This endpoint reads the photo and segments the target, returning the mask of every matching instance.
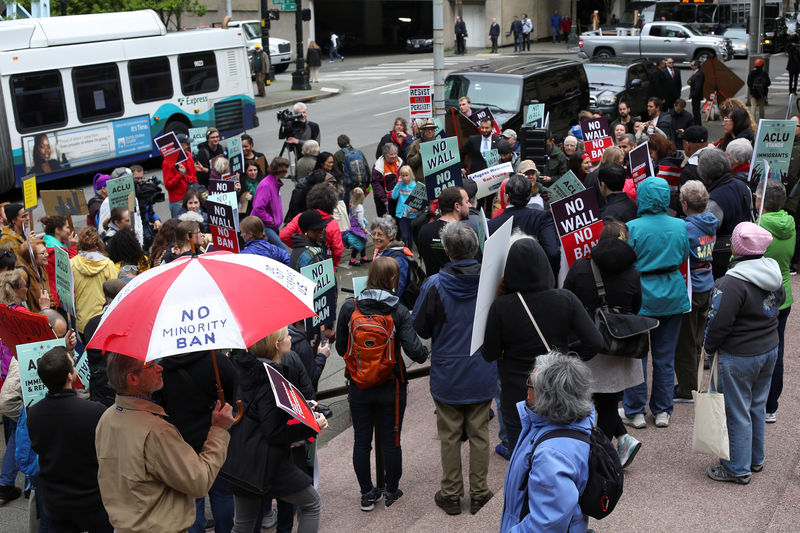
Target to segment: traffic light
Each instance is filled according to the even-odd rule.
[[[544,129],[536,128],[530,125],[522,125],[518,138],[521,143],[521,160],[531,159],[541,170],[546,164],[547,159],[546,148],[546,142],[549,135],[548,130]]]

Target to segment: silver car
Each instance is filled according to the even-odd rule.
[[[724,32],[723,37],[730,39],[733,49],[733,54],[734,58],[747,58],[749,53],[748,46],[749,36],[744,28],[729,28]]]

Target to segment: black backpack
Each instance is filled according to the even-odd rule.
[[[754,76],[753,85],[750,91],[752,96],[758,99],[765,98],[768,93],[768,78],[766,78],[766,73],[761,72]]]
[[[531,462],[537,446],[546,440],[554,438],[572,438],[589,444],[590,448],[588,463],[589,469],[587,484],[580,496],[578,502],[583,513],[598,520],[607,516],[613,511],[623,492],[623,470],[617,453],[613,446],[604,433],[594,426],[589,436],[577,429],[559,429],[548,432],[535,443],[531,451]],[[523,503],[520,515],[520,521],[529,514],[527,488],[529,476],[526,475],[520,488],[523,492]]]
[[[407,281],[400,299],[401,303],[410,310],[412,310],[421,291],[421,287],[427,277],[425,272],[417,261],[411,257],[405,254],[402,248],[389,248],[381,255],[392,257],[398,261],[402,260],[406,261],[408,269],[407,272]]]

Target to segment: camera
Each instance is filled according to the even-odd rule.
[[[305,123],[301,122],[303,115],[300,113],[296,113],[288,109],[280,110],[276,115],[276,119],[280,122],[279,139],[294,137],[299,138],[302,134],[305,128]]]

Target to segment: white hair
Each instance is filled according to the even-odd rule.
[[[307,111],[307,107],[305,103],[301,102],[296,102],[293,107],[294,112],[302,112]]]
[[[742,138],[731,140],[728,144],[725,151],[731,161],[733,167],[733,162],[740,164],[751,160],[753,155],[753,147],[749,140]]]

